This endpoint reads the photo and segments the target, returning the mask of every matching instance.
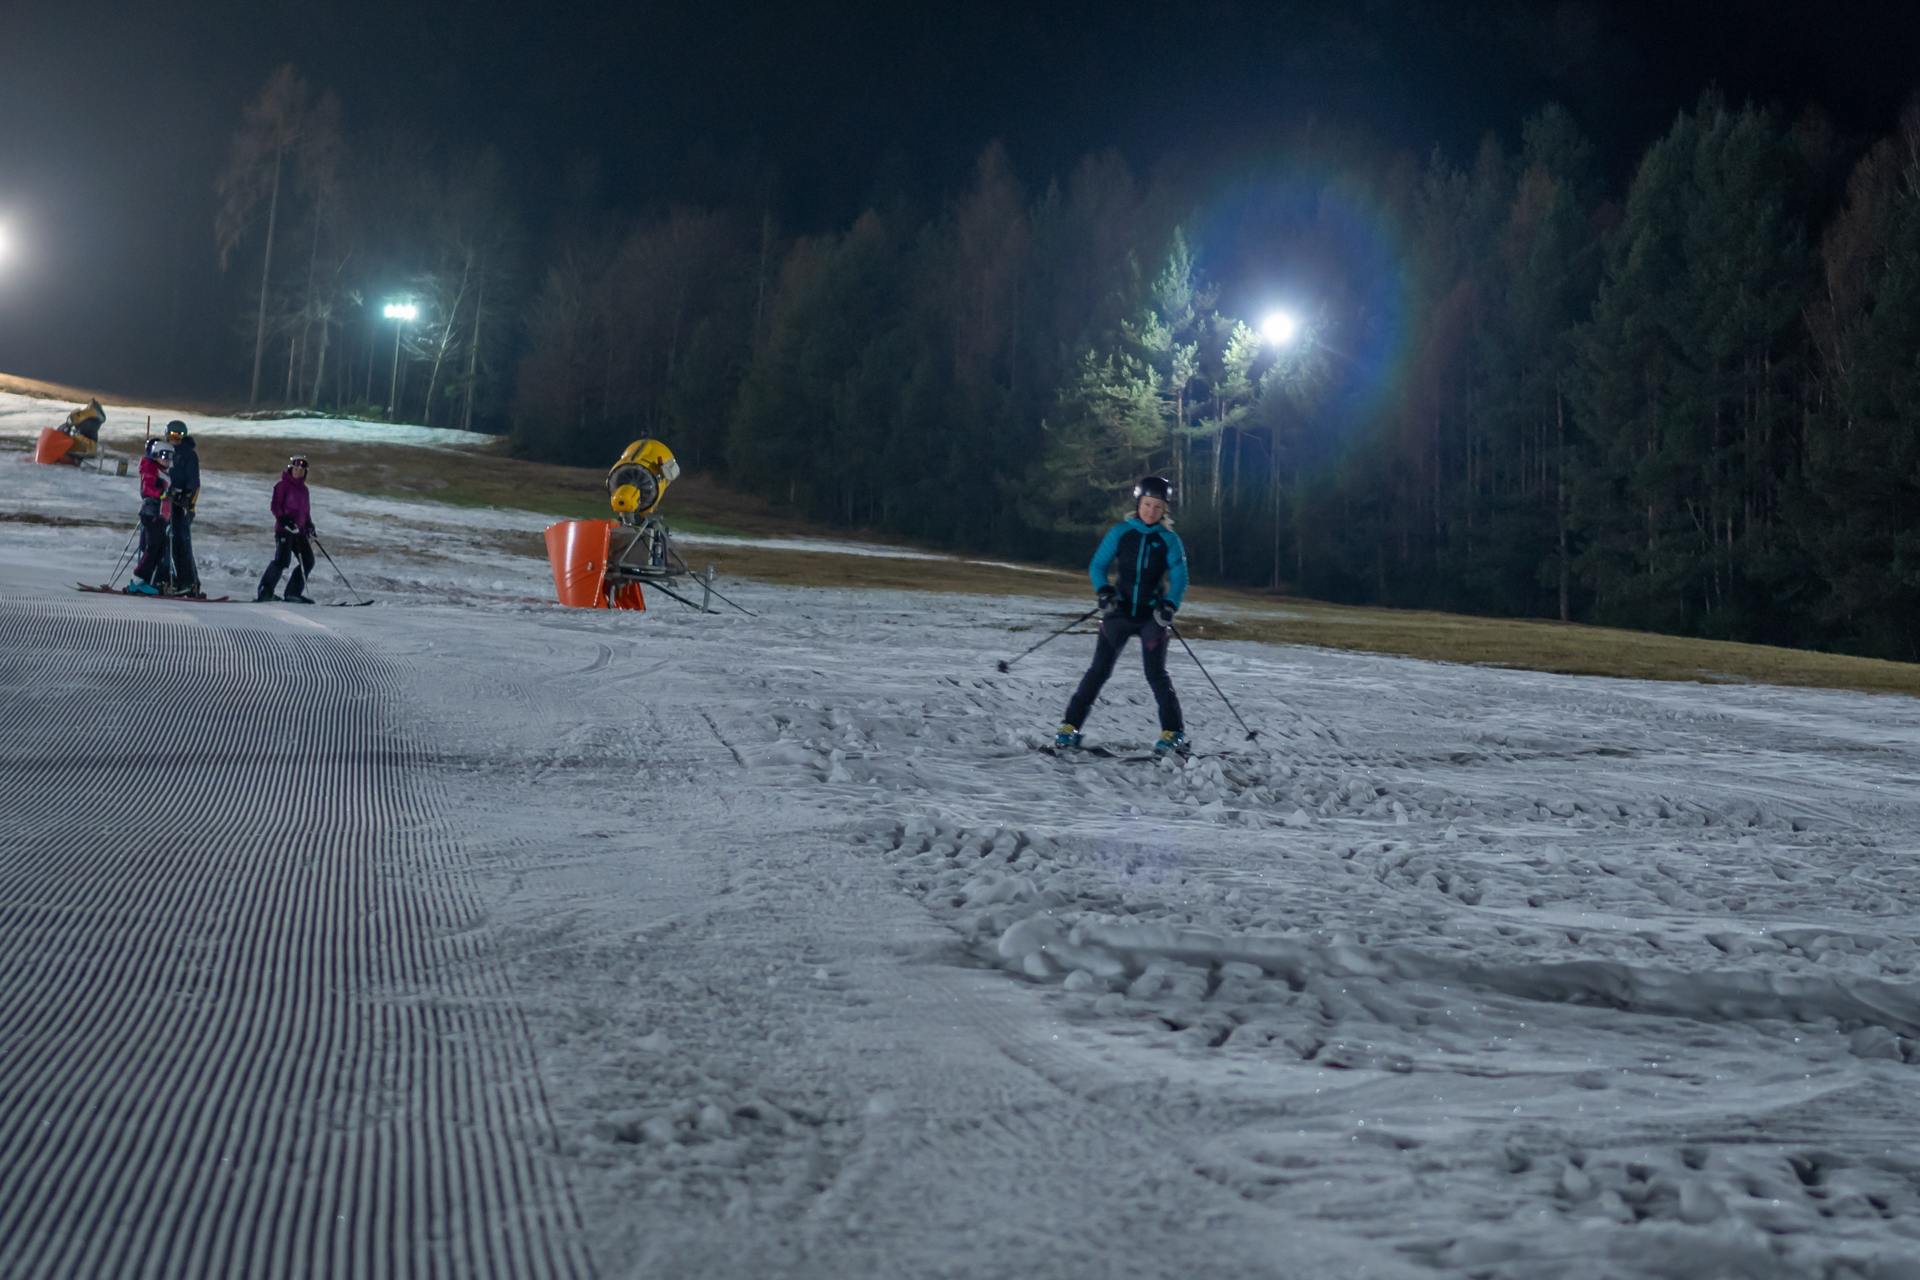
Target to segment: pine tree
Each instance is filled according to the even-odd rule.
[[[1646,155],[1629,193],[1622,225],[1614,240],[1577,389],[1578,420],[1594,451],[1577,498],[1587,540],[1580,564],[1603,619],[1664,630],[1747,636],[1767,619],[1780,568],[1768,555],[1795,451],[1792,392],[1806,337],[1800,322],[1809,262],[1803,218],[1805,176],[1790,139],[1767,114],[1750,107],[1735,112],[1710,93]]]

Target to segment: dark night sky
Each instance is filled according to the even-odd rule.
[[[1792,112],[1819,101],[1846,132],[1884,131],[1920,80],[1920,11],[1850,3],[1432,3],[1413,0],[1030,3],[763,4],[732,0],[685,3],[460,5],[412,0],[170,5],[10,0],[0,13],[0,223],[11,226],[17,254],[0,267],[0,371],[128,389],[231,389],[233,305],[213,272],[211,183],[243,104],[283,61],[342,97],[349,129],[404,122],[457,143],[495,142],[508,156],[535,238],[556,216],[571,160],[596,157],[613,207],[634,209],[771,189],[785,225],[803,232],[845,225],[881,177],[929,205],[960,184],[984,143],[1002,138],[1023,178],[1036,187],[1089,151],[1116,145],[1142,172],[1170,154],[1202,166],[1250,153],[1312,115],[1418,151],[1438,143],[1463,160],[1489,129],[1514,139],[1521,117],[1551,99],[1568,105],[1622,180],[1637,153],[1709,84]]]

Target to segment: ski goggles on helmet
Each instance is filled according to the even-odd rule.
[[[297,467],[304,468],[308,468],[309,464],[308,459],[304,456],[296,455],[289,458],[287,462],[288,468]]]

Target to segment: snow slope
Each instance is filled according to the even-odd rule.
[[[1009,624],[1060,625],[1074,614],[1058,602],[731,585],[757,617],[559,610],[543,562],[491,554],[462,529],[497,516],[319,492],[315,520],[374,608],[298,614],[399,666],[411,732],[428,742],[487,917],[479,946],[509,974],[600,1275],[1803,1277],[1920,1276],[1920,937],[1913,920],[1920,705],[1895,696],[1562,677],[1254,644],[1194,646],[1260,738],[1247,743],[1182,653],[1172,668],[1203,756],[1180,764],[1056,760],[1041,753],[1090,643],[1063,639],[999,676],[993,662],[1026,646]],[[104,578],[135,505],[125,485],[0,452],[0,591],[53,600],[73,578]],[[265,563],[263,482],[210,475],[197,539],[229,590]],[[1141,747],[1153,736],[1152,703],[1129,657],[1087,727],[1092,740]],[[187,613],[194,605],[103,600],[100,607]],[[245,625],[204,608],[181,625]]]

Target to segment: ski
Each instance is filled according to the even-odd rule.
[[[1181,760],[1192,758],[1207,758],[1211,753],[1171,753],[1167,755],[1143,754],[1123,754],[1101,746],[1062,749],[1049,745],[1041,745],[1036,750],[1064,761],[1082,757],[1125,763],[1154,762],[1170,758]]]
[[[1051,745],[1040,745],[1033,750],[1067,762],[1081,757],[1117,763],[1149,763],[1169,759],[1177,761],[1223,759],[1234,758],[1238,753],[1230,751],[1221,751],[1174,753],[1164,756],[1148,752],[1137,754],[1124,754],[1105,747],[1085,747],[1062,750]]]
[[[229,596],[199,598],[182,595],[166,595],[146,596],[128,592],[108,585],[93,585],[81,583],[75,586],[81,592],[121,595],[137,598],[178,601],[196,604],[211,604],[232,602]]]

